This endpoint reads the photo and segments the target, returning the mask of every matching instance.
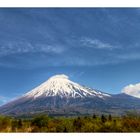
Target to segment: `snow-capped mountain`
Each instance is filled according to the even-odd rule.
[[[45,82],[39,86],[32,90],[23,96],[26,97],[31,97],[35,99],[35,98],[44,97],[59,96],[63,98],[63,97],[70,98],[82,98],[95,96],[100,98],[109,97],[111,96],[108,94],[103,93],[89,88],[84,87],[76,83],[69,80],[68,76],[67,76],[63,74],[61,75],[57,75],[53,76]]]
[[[42,114],[46,113],[53,116],[58,115],[80,115],[84,114],[103,113],[122,114],[126,111],[133,110],[133,109],[140,110],[140,99],[133,97],[130,96],[126,94],[111,95],[101,91],[82,86],[70,80],[69,80],[68,76],[61,74],[63,75],[56,75],[50,78],[45,82],[39,86],[13,101],[10,102],[0,107],[0,114],[16,116],[31,116],[35,114],[41,113]]]

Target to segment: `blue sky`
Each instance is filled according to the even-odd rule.
[[[51,76],[58,74],[64,74],[69,75],[70,79],[81,84],[113,94],[120,93],[123,87],[129,84],[140,83],[140,78],[139,74],[140,70],[140,9],[134,8],[112,9],[106,8],[85,8],[77,9],[67,8],[63,9],[59,8],[37,9],[1,9],[0,10],[0,103],[3,103],[18,96],[20,96],[45,81]]]

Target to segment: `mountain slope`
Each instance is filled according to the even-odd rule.
[[[27,116],[36,114],[41,113],[46,113],[50,115],[71,115],[84,114],[103,113],[122,114],[126,111],[135,109],[139,111],[140,105],[140,99],[135,98],[125,94],[111,95],[108,94],[103,92],[82,86],[74,82],[70,81],[66,75],[57,75],[52,77],[42,84],[34,89],[30,91],[21,97],[0,107],[0,113],[5,115],[20,116],[25,115]]]
[[[73,82],[68,79],[68,76],[64,75],[57,75],[52,77],[42,84],[36,88],[26,94],[24,97],[38,98],[39,97],[46,97],[59,96],[63,98],[64,97],[69,98],[73,98],[82,97],[80,98],[96,96],[100,98],[103,98],[107,96],[109,97],[110,95],[104,93],[98,92],[89,88],[84,87],[78,84]]]

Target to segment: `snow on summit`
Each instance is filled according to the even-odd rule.
[[[100,92],[86,87],[84,87],[74,82],[70,81],[68,76],[63,74],[59,74],[61,75],[56,75],[51,77],[45,82],[39,86],[32,90],[23,96],[26,97],[33,97],[33,98],[49,96],[57,96],[69,98],[73,98],[82,97],[80,98],[87,97],[96,96],[102,98],[106,96],[110,96],[110,95],[103,93]]]
[[[56,75],[51,77],[50,80],[54,79],[52,80],[56,79],[60,79],[58,80],[63,79],[68,79],[70,78],[66,75],[62,74],[58,75]]]

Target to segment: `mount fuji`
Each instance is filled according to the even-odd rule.
[[[69,80],[68,76],[67,76],[63,74],[61,75],[57,75],[52,77],[42,84],[36,88],[24,95],[26,96],[23,97],[28,98],[34,98],[34,99],[42,97],[52,97],[59,96],[61,98],[81,98],[92,97],[96,97],[103,98],[110,97],[110,95],[105,93],[101,92],[88,88],[85,87],[73,82]]]
[[[31,116],[37,114],[47,114],[55,116],[78,115],[92,114],[94,113],[98,114],[102,113],[121,114],[129,110],[138,110],[139,112],[140,106],[140,99],[121,93],[122,94],[113,95],[83,86],[80,85],[70,80],[68,76],[61,74],[62,75],[57,75],[53,76],[47,80],[47,81],[30,91],[19,98],[16,99],[0,107],[0,114],[15,116]]]

